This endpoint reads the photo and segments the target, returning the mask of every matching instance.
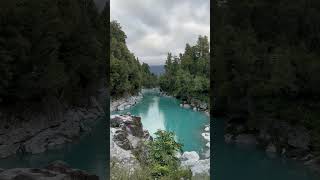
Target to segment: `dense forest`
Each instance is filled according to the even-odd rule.
[[[123,32],[119,23],[113,20],[110,24],[110,35],[111,33],[110,41],[111,45],[110,52],[110,79],[111,83],[110,85],[111,93],[111,97],[119,97],[136,94],[142,87],[149,88],[157,86],[157,76],[151,73],[148,64],[144,63],[140,64],[139,59],[135,57],[133,53],[130,52],[126,44],[126,36],[125,32]]]
[[[93,94],[101,84],[106,84],[105,80],[106,74],[106,56],[105,52],[106,44],[105,28],[106,26],[103,20],[103,14],[99,13],[93,0],[0,0],[0,105],[8,107],[12,105],[36,103],[40,102],[48,97],[54,97],[65,103],[79,105],[79,101]]]
[[[277,1],[273,0],[258,0],[254,1],[248,0],[241,1],[233,0],[226,1],[215,1],[213,53],[214,57],[213,70],[213,93],[214,99],[213,110],[216,115],[221,114],[238,117],[253,131],[261,132],[262,128],[271,134],[274,142],[281,146],[281,140],[280,135],[284,130],[274,125],[280,122],[285,122],[295,127],[305,127],[311,136],[310,150],[316,154],[320,154],[320,25],[320,2],[316,0],[298,0],[294,1],[286,0]]]
[[[209,67],[209,60],[210,56],[208,36],[199,36],[197,43],[193,47],[186,43],[185,51],[183,54],[179,54],[180,57],[174,56],[169,52],[165,64],[165,73],[160,77],[159,81],[160,89],[172,95],[184,100],[189,100],[193,98],[209,103],[209,75],[210,71]]]

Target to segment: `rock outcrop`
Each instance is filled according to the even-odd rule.
[[[49,104],[48,111],[46,112],[24,112],[12,114],[13,113],[1,113],[0,132],[0,158],[4,158],[17,153],[33,153],[31,154],[41,153],[49,149],[57,147],[59,145],[70,142],[80,137],[80,135],[84,132],[90,131],[90,127],[96,122],[96,120],[104,115],[104,111],[98,102],[95,97],[91,97],[89,105],[82,107],[67,107],[58,103]]]
[[[226,143],[233,143],[244,144],[257,145],[263,148],[268,155],[276,155],[276,154],[290,158],[300,161],[318,171],[320,171],[320,164],[319,158],[315,157],[312,153],[310,148],[311,144],[311,137],[308,130],[305,127],[297,125],[292,125],[284,121],[272,121],[267,125],[261,124],[259,128],[253,130],[248,127],[245,119],[239,116],[235,117],[230,117],[225,128],[226,133],[224,136]]]
[[[148,153],[140,150],[146,149],[141,146],[147,141],[152,140],[152,138],[147,130],[144,130],[141,122],[141,118],[136,116],[126,115],[112,115],[110,119],[111,119],[110,140],[110,144],[111,160],[114,159],[123,167],[127,168],[132,169],[139,167],[139,163],[137,159],[134,155],[134,151],[139,150],[140,154],[141,152]]]
[[[44,168],[17,168],[4,170],[0,171],[0,180],[54,180],[99,180],[99,177],[95,175],[90,174],[84,171],[77,169],[73,169],[68,165],[65,163],[61,161],[56,161]]]

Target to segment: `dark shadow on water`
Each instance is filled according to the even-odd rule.
[[[219,120],[215,119],[212,127],[214,131],[215,136],[213,138],[213,150],[214,158],[212,167],[213,169],[213,178],[219,180],[320,180],[319,176],[317,175],[305,166],[295,161],[274,155],[266,154],[264,151],[251,146],[252,147],[244,146],[240,146],[232,144],[226,144],[224,141],[224,133],[223,131],[224,127],[223,120]]]

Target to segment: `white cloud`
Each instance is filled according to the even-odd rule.
[[[111,16],[111,20],[116,20],[121,24],[122,28],[127,35],[127,47],[143,62],[154,65],[157,64],[164,64],[167,53],[171,52],[177,55],[183,51],[186,43],[193,44],[195,43],[199,35],[210,35],[210,0],[127,0],[110,0]]]

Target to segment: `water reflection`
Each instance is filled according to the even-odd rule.
[[[167,129],[165,127],[166,122],[164,117],[164,113],[160,111],[159,106],[159,97],[155,96],[153,98],[152,96],[150,103],[147,103],[147,112],[142,111],[139,115],[142,119],[142,122],[144,127],[148,127],[148,130],[151,135],[155,135],[154,134],[158,129],[163,130]]]

